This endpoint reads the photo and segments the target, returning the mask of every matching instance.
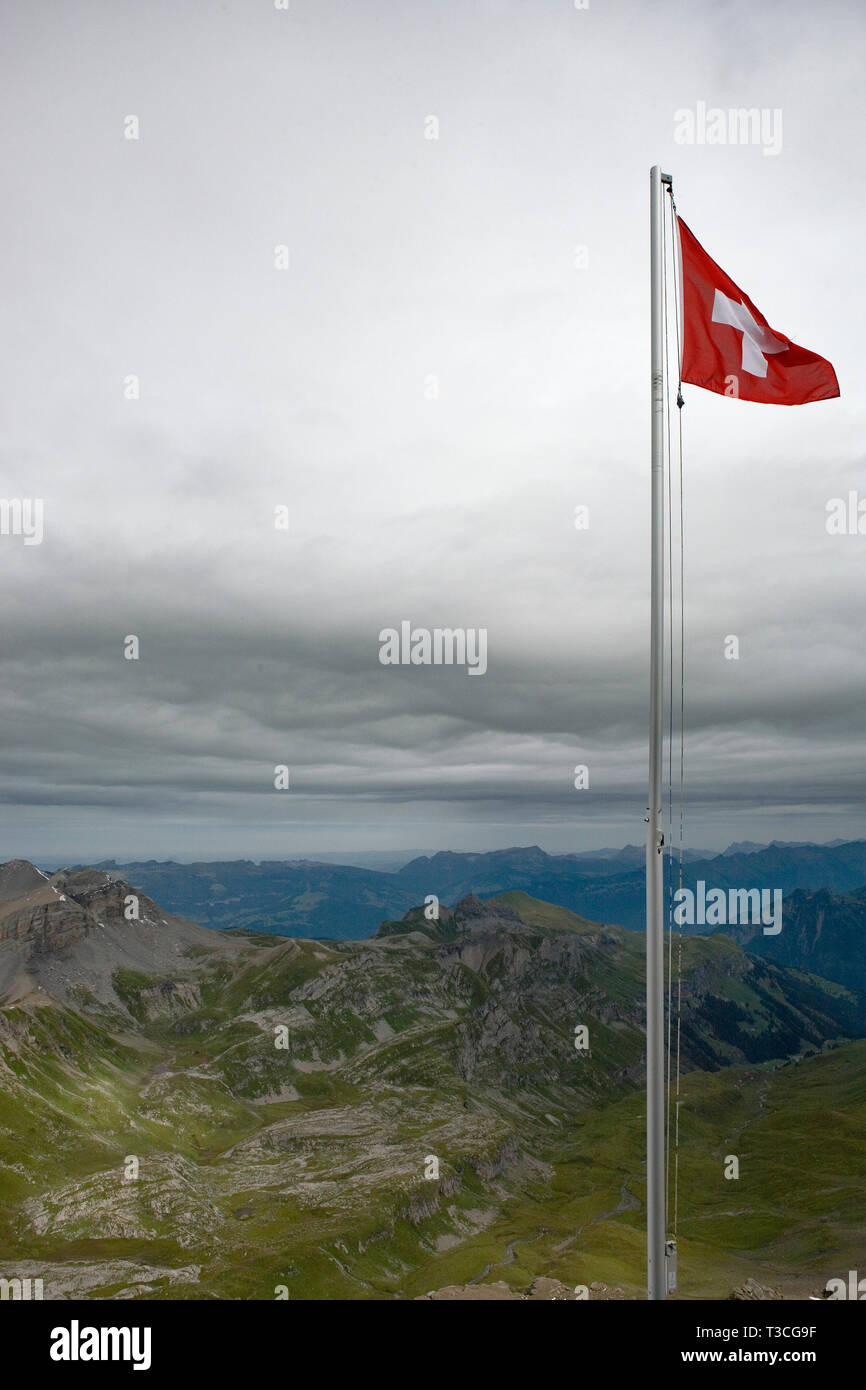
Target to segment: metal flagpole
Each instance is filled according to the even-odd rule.
[[[646,855],[647,1091],[647,1296],[650,1300],[666,1298],[665,1241],[664,1089],[663,855],[662,782],[663,739],[664,552],[663,469],[664,413],[663,338],[663,265],[662,248],[663,184],[671,182],[670,176],[662,174],[659,166],[653,166],[650,177],[651,319],[651,596],[649,784]]]

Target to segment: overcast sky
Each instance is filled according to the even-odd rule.
[[[679,210],[706,248],[782,333],[834,361],[842,399],[786,410],[685,390],[687,843],[720,848],[730,841],[866,836],[864,537],[827,535],[826,502],[859,487],[864,495],[864,23],[861,3],[653,3],[557,0],[293,0],[287,13],[265,0],[105,0],[34,6],[5,2],[3,28],[0,387],[3,497],[44,499],[43,544],[0,536],[0,856],[51,859],[288,857],[317,850],[479,848],[535,843],[557,851],[641,841],[646,800],[649,528],[648,170],[656,161],[673,174]],[[488,670],[380,665],[379,631],[412,625],[487,629]],[[697,106],[781,110],[782,149],[676,144],[676,111]],[[590,790],[573,789],[575,764],[590,767]],[[274,790],[275,765],[290,767],[290,790]],[[740,661],[724,660],[726,635],[740,637]],[[589,530],[574,530],[576,505],[589,506]],[[274,528],[276,506],[289,507],[289,532]],[[140,660],[123,658],[129,634],[140,638]],[[124,399],[129,375],[140,378],[140,400]]]

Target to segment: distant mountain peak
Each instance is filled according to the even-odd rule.
[[[117,970],[152,972],[167,971],[185,973],[189,948],[214,952],[237,950],[237,943],[227,936],[162,911],[149,897],[103,868],[84,867],[58,870],[49,877],[27,861],[16,860],[0,865],[0,996],[20,998],[37,991],[50,998],[68,1000],[71,990],[79,989],[116,1008],[120,1001],[113,985]]]
[[[0,902],[11,901],[35,891],[43,890],[48,882],[47,876],[28,860],[14,859],[0,865]]]
[[[489,910],[484,903],[474,894],[468,894],[458,901],[454,909],[454,915],[458,920],[481,917],[489,914]]]

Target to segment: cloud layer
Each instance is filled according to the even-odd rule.
[[[866,684],[861,615],[866,536],[828,536],[825,505],[862,482],[862,25],[856,4],[694,7],[682,24],[679,7],[500,3],[315,7],[298,2],[287,12],[245,5],[71,5],[47,12],[3,6],[11,71],[4,89],[3,208],[3,495],[44,499],[45,541],[0,536],[2,857],[253,857],[345,848],[484,848],[520,841],[576,849],[642,838],[645,800],[648,661],[648,166],[659,161],[675,175],[678,204],[697,236],[783,332],[834,360],[843,399],[787,412],[687,391],[684,416],[687,835],[691,843],[865,835],[862,713]],[[402,623],[488,629],[488,672],[380,665],[378,632]],[[675,111],[698,103],[782,109],[782,151],[675,144]],[[275,765],[291,767],[291,791],[273,790]],[[574,790],[575,765],[589,766],[590,790]],[[739,637],[740,660],[724,660],[727,635]],[[140,640],[140,660],[123,659],[128,634]],[[140,139],[123,138],[127,115],[139,117]],[[288,247],[289,270],[274,269],[275,246]],[[589,529],[574,529],[576,506],[589,507]],[[274,528],[276,507],[288,507],[289,531]]]

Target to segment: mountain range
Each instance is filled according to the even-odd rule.
[[[483,853],[446,852],[416,858],[394,873],[309,861],[238,861],[184,865],[151,861],[121,865],[107,860],[98,867],[109,877],[122,877],[179,916],[205,926],[333,940],[368,938],[383,920],[398,917],[432,894],[451,906],[469,893],[485,899],[516,889],[589,918],[642,931],[646,907],[641,847],[627,846],[621,850],[578,855],[549,855],[536,846]],[[829,845],[776,843],[756,849],[735,845],[711,859],[686,858],[682,868],[682,886],[694,889],[699,880],[721,889],[758,887],[781,890],[785,896],[782,933],[765,937],[760,929],[725,928],[739,943],[777,963],[802,969],[860,988],[866,983],[866,954],[858,948],[866,936],[866,841],[840,842]],[[679,862],[667,861],[668,896],[680,882]],[[830,915],[839,926],[825,935],[822,924]]]
[[[0,867],[0,1213],[6,1274],[44,1278],[46,1298],[405,1298],[495,1277],[521,1289],[542,1275],[572,1286],[601,1280],[641,1297],[644,1004],[643,943],[638,935],[512,890],[485,900],[470,893],[432,919],[419,903],[359,941],[292,939],[234,929],[215,931],[169,913],[110,870],[82,868],[46,875],[21,860]],[[866,1108],[866,1003],[863,993],[763,959],[719,934],[683,940],[679,1054],[683,1074],[681,1267],[684,1297],[721,1297],[751,1275],[794,1294],[849,1267],[866,1214],[855,1141]],[[722,1174],[728,1153],[741,1154],[743,1173],[734,1193]]]

